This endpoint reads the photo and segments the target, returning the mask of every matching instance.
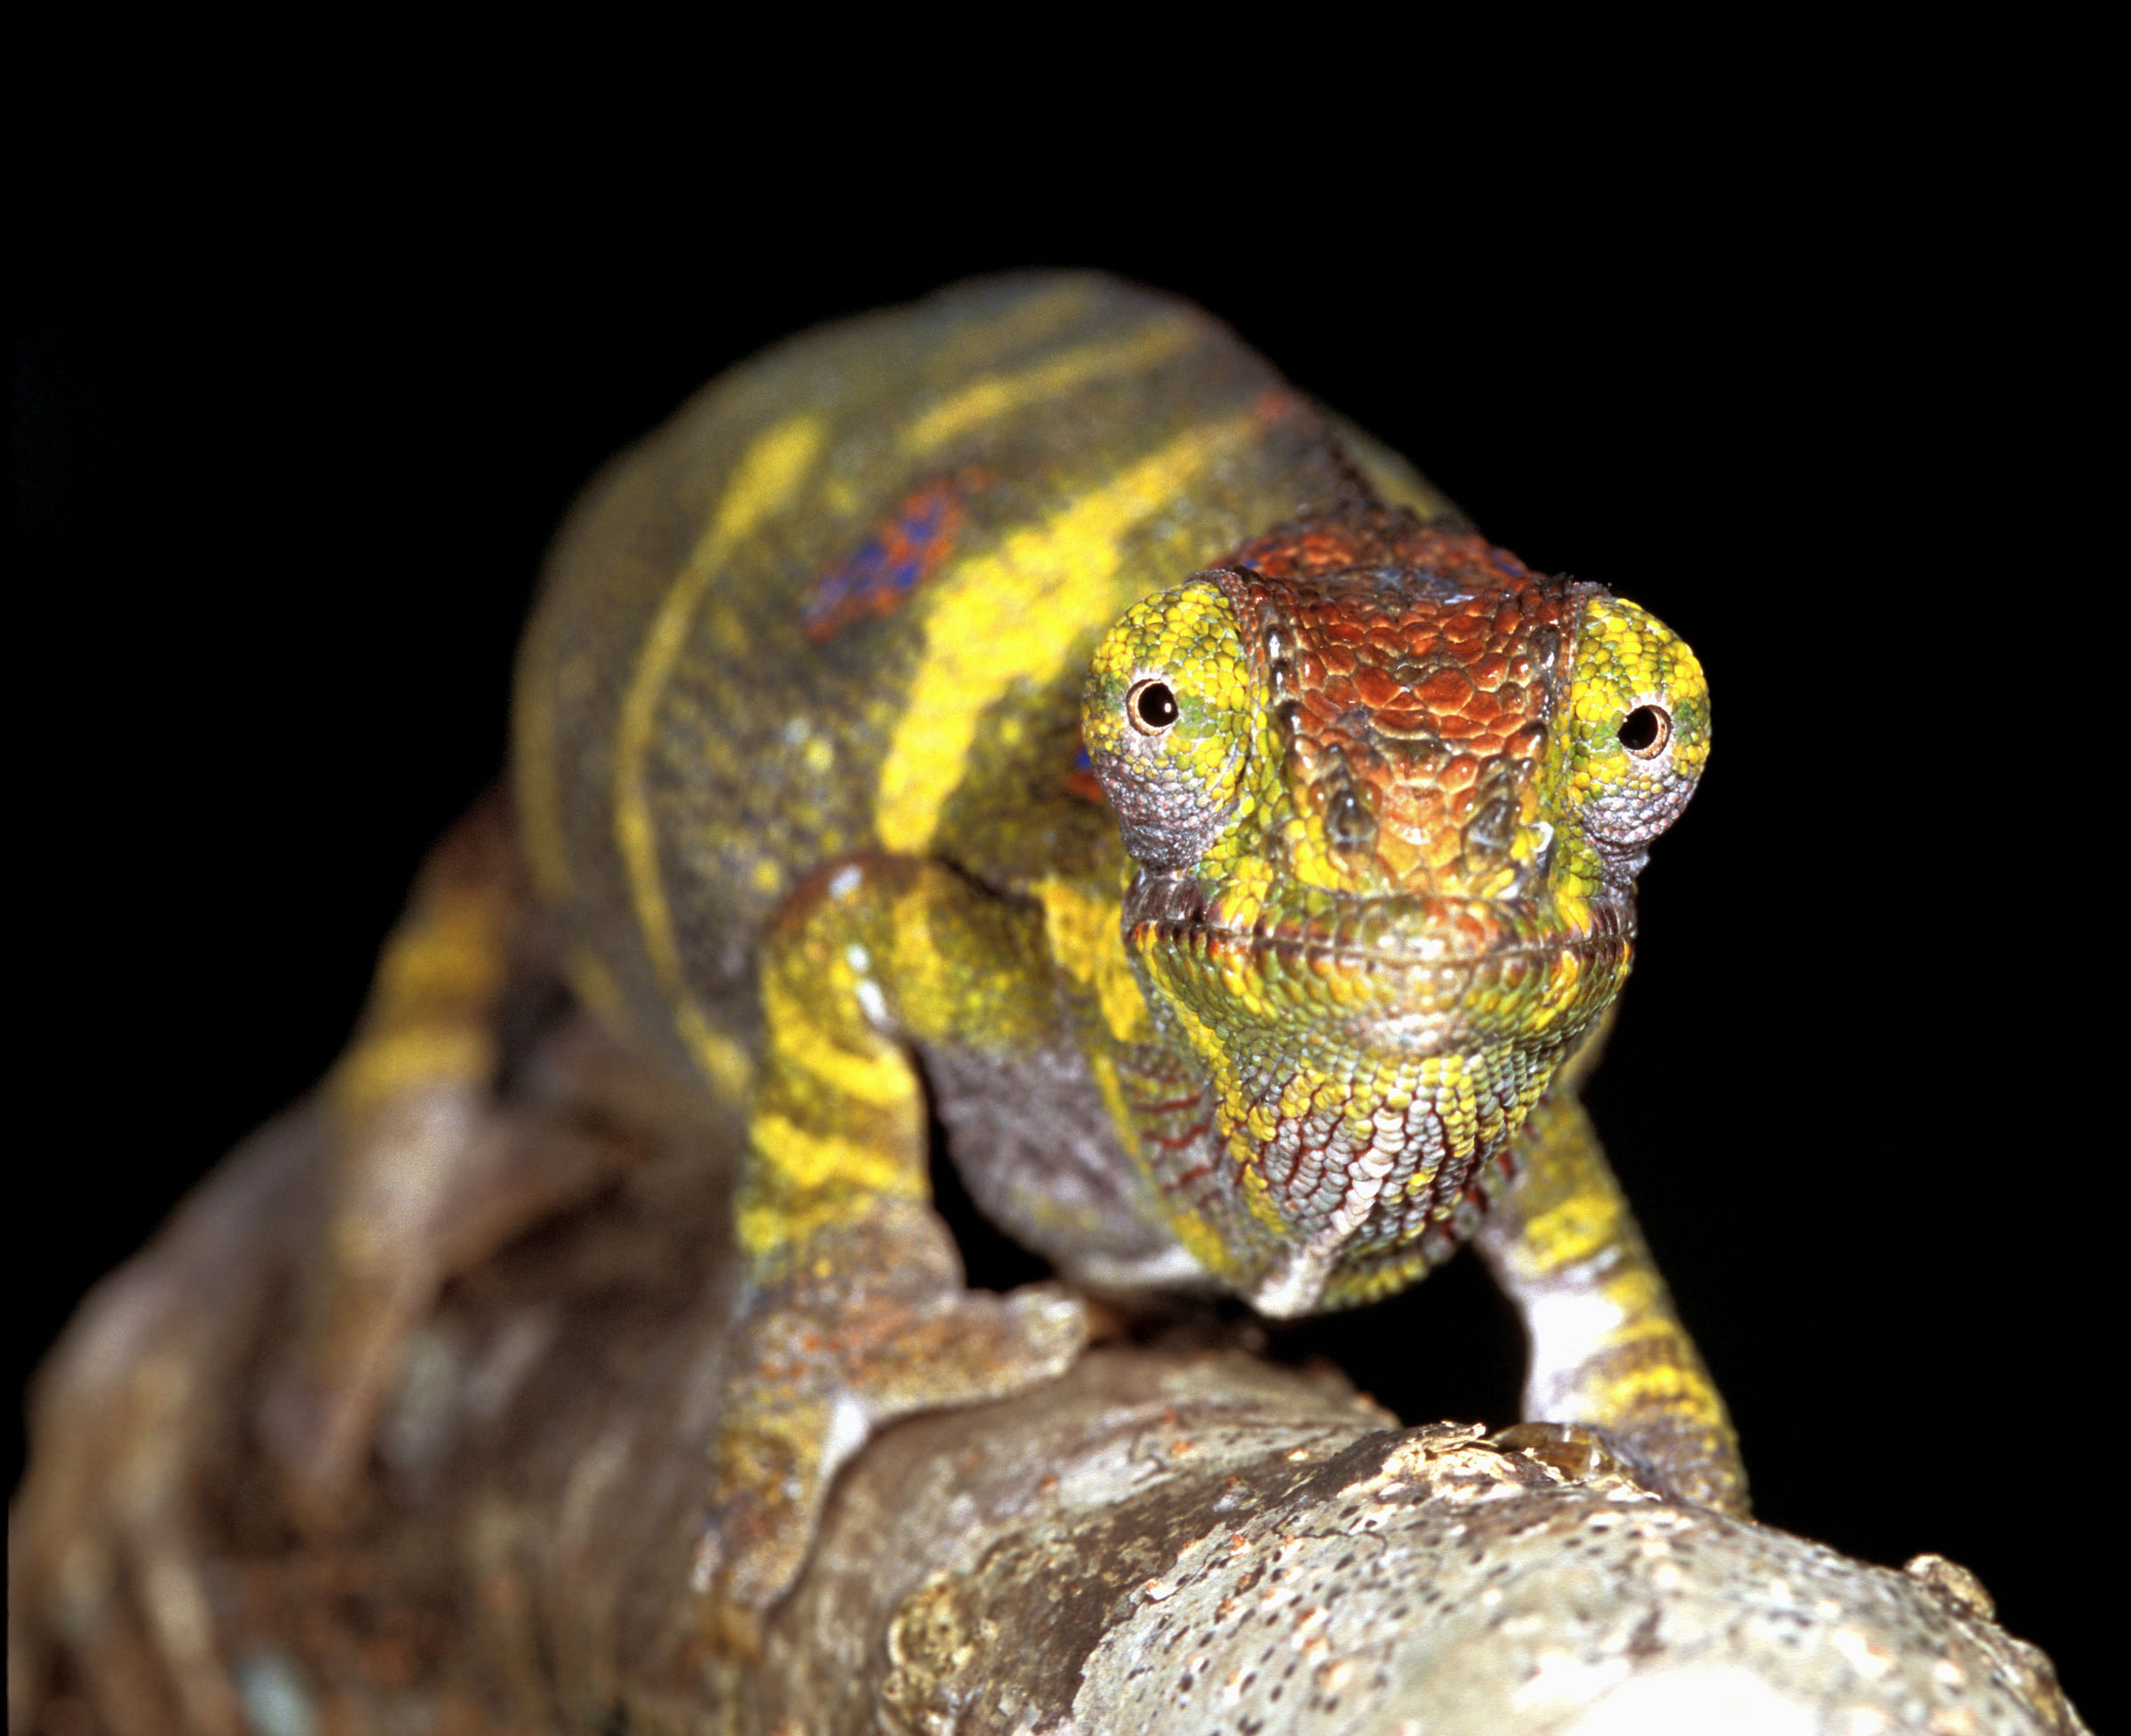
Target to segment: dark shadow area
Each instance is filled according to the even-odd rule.
[[[980,1212],[949,1154],[945,1132],[936,1117],[930,1119],[930,1176],[934,1203],[952,1230],[963,1256],[966,1275],[972,1287],[1002,1293],[1053,1276],[1049,1263],[1007,1237]]]
[[[1442,1420],[1501,1427],[1516,1421],[1525,1355],[1523,1334],[1515,1315],[1476,1255],[1462,1252],[1417,1286],[1367,1308],[1308,1320],[1279,1323],[1268,1328],[1268,1350],[1279,1360],[1296,1364],[1320,1358],[1332,1364],[1409,1426]]]

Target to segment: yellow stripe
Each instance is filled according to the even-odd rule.
[[[1081,884],[1052,875],[1038,881],[1035,889],[1044,912],[1047,941],[1053,958],[1074,982],[1094,993],[1109,1031],[1121,1044],[1147,1040],[1150,1023],[1145,999],[1123,944],[1117,896],[1094,895]]]
[[[499,913],[491,899],[477,892],[446,893],[417,920],[392,936],[381,955],[371,992],[371,1006],[391,1020],[411,1003],[444,1003],[473,1010],[478,1018],[485,1018],[485,1006],[498,991],[506,970]]]
[[[924,1198],[927,1184],[923,1167],[902,1162],[873,1143],[809,1134],[779,1115],[758,1112],[751,1119],[749,1135],[757,1176],[756,1186],[743,1189],[736,1207],[736,1235],[742,1250],[751,1256],[804,1246],[822,1229],[863,1215],[878,1198]]]
[[[832,1092],[876,1106],[892,1106],[914,1102],[918,1090],[910,1067],[899,1050],[885,1045],[871,1055],[840,1047],[803,1004],[766,982],[764,991],[766,1016],[771,1031],[770,1045],[776,1065],[795,1067]],[[831,991],[840,997],[849,995],[848,985],[839,982]]]
[[[1217,1229],[1192,1213],[1172,1211],[1165,1215],[1165,1225],[1177,1242],[1208,1272],[1218,1276],[1234,1276],[1237,1270],[1236,1252]]]
[[[943,805],[963,776],[979,719],[1018,680],[1046,683],[1059,676],[1077,637],[1115,607],[1114,584],[1125,534],[1157,515],[1195,479],[1260,432],[1256,419],[1248,416],[1189,432],[1046,522],[1014,532],[996,553],[953,566],[936,584],[924,617],[925,653],[884,759],[876,805],[877,833],[884,849],[921,855],[931,844]]]
[[[782,422],[759,436],[741,458],[714,517],[666,593],[647,633],[622,710],[615,757],[615,831],[644,944],[657,977],[677,1006],[689,1005],[680,971],[677,944],[658,866],[656,834],[648,803],[646,763],[653,740],[657,705],[685,645],[690,623],[705,591],[739,543],[792,502],[821,450],[827,432],[819,418],[803,413]]]
[[[720,1095],[731,1103],[743,1102],[752,1084],[753,1063],[745,1047],[731,1037],[713,1028],[693,1000],[683,999],[676,1002],[675,1024],[693,1059]]]
[[[1272,1194],[1259,1159],[1247,1113],[1240,1122],[1232,1120],[1221,1106],[1247,1099],[1229,1046],[1186,1000],[1172,991],[1166,997],[1169,1012],[1184,1031],[1187,1044],[1213,1077],[1216,1132],[1236,1163],[1246,1207],[1259,1222],[1284,1236],[1289,1226]],[[1186,1239],[1186,1246],[1218,1276],[1236,1271],[1235,1249],[1209,1261],[1197,1241]],[[1172,1230],[1182,1238],[1178,1213],[1167,1213]]]
[[[1032,283],[1018,297],[998,303],[979,295],[982,313],[972,313],[968,296],[950,290],[932,305],[954,307],[952,322],[934,329],[918,360],[926,378],[948,382],[966,378],[991,364],[998,355],[1053,341],[1060,328],[1085,320],[1092,305],[1108,294],[1099,281],[1084,275],[1068,275]]]
[[[1602,1424],[1628,1421],[1639,1411],[1655,1411],[1685,1418],[1706,1427],[1721,1426],[1724,1417],[1721,1402],[1712,1385],[1695,1369],[1678,1361],[1635,1364],[1623,1373],[1610,1373],[1602,1362],[1597,1368],[1582,1370],[1576,1389],[1584,1398],[1581,1408]]]
[[[923,457],[974,427],[1000,418],[1028,404],[1063,394],[1095,379],[1135,371],[1153,365],[1191,346],[1205,330],[1197,320],[1180,312],[1160,315],[1122,341],[1113,339],[1069,349],[1023,370],[982,377],[918,417],[904,432],[902,442],[905,452]]]
[[[1533,1279],[1544,1278],[1577,1265],[1617,1245],[1622,1233],[1622,1202],[1618,1195],[1605,1186],[1585,1186],[1567,1193],[1529,1219],[1519,1262],[1521,1270]]]
[[[462,1023],[402,1027],[362,1040],[344,1055],[332,1075],[335,1097],[345,1110],[363,1111],[408,1091],[484,1085],[497,1063],[497,1047],[485,1031]]]

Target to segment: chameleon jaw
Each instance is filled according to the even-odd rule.
[[[1485,900],[1429,894],[1340,899],[1299,916],[1260,906],[1248,927],[1224,920],[1221,907],[1191,876],[1141,874],[1126,893],[1123,913],[1129,950],[1151,962],[1166,960],[1195,975],[1212,974],[1231,983],[1285,983],[1290,1015],[1309,1021],[1308,1004],[1338,1015],[1364,1047],[1416,1055],[1444,1051],[1488,1035],[1537,1037],[1575,1003],[1604,1002],[1633,949],[1635,925],[1633,896],[1589,899],[1580,921],[1565,929],[1549,908],[1528,898]],[[1491,1014],[1477,1003],[1499,997],[1503,1003]]]
[[[1179,1222],[1210,1209],[1221,1217],[1219,1278],[1268,1318],[1288,1318],[1364,1302],[1414,1281],[1471,1234],[1486,1206],[1494,1164],[1613,996],[1630,960],[1633,899],[1591,900],[1585,920],[1568,929],[1531,902],[1408,896],[1319,903],[1304,919],[1228,925],[1187,876],[1143,876],[1125,900],[1128,948],[1149,998],[1167,1007],[1177,1038],[1192,1051],[1213,1094],[1205,1139],[1189,1159],[1149,1153],[1158,1188],[1217,1172],[1232,1208],[1188,1188],[1173,1200]]]

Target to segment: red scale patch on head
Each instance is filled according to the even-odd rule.
[[[1322,816],[1334,848],[1355,864],[1373,857],[1374,876],[1406,890],[1447,889],[1498,868],[1516,817],[1517,798],[1545,738],[1546,675],[1540,647],[1568,618],[1566,583],[1535,575],[1514,556],[1472,534],[1434,528],[1403,510],[1380,509],[1292,523],[1244,545],[1223,565],[1264,626],[1279,699],[1292,703],[1290,775],[1302,811]]]

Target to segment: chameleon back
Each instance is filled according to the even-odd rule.
[[[757,938],[798,881],[821,863],[875,852],[938,858],[999,891],[1023,890],[1040,876],[1085,877],[1114,902],[1118,855],[1114,821],[1074,780],[1079,697],[1093,642],[1127,607],[1281,519],[1351,492],[1357,467],[1381,498],[1435,518],[1448,504],[1398,459],[1326,418],[1220,324],[1184,304],[1089,274],[979,280],[912,306],[827,326],[771,350],[719,378],[592,485],[561,536],[519,666],[514,772],[525,838],[540,890],[570,923],[573,980],[600,1015],[733,1103],[744,1092],[758,1046]]]

